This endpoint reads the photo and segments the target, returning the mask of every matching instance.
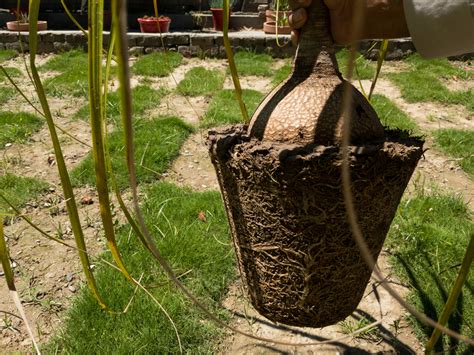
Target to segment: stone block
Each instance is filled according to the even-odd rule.
[[[54,52],[54,48],[55,50],[53,43],[47,42],[39,42],[37,48],[37,53],[41,53],[39,54],[46,53],[50,53]]]
[[[136,47],[131,47],[129,50],[129,55],[132,56],[139,56],[143,54],[145,50],[145,48],[140,46],[134,46]]]
[[[163,35],[163,41],[166,47],[167,46],[186,46],[190,45],[190,37],[187,35],[181,35],[165,34],[167,35]],[[161,39],[160,42],[161,44]]]
[[[57,52],[63,52],[71,50],[73,48],[69,43],[65,42],[55,42],[53,43],[54,51]]]
[[[200,47],[203,51],[208,50],[214,47],[215,41],[215,37],[217,37],[218,36],[203,34],[205,35],[196,34],[195,36],[194,34],[190,36],[190,45]]]

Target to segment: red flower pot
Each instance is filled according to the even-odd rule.
[[[140,27],[142,33],[160,33],[169,32],[169,29],[171,21],[170,17],[158,17],[160,18],[152,17],[145,17],[143,18],[138,18],[138,20]]]
[[[211,10],[213,18],[214,29],[218,31],[223,31],[223,21],[224,9],[220,8],[212,8],[209,10]],[[230,20],[230,12],[229,14],[229,22]]]

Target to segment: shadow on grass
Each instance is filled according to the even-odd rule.
[[[437,297],[434,293],[429,294],[423,290],[418,280],[409,263],[401,255],[397,254],[395,256],[400,264],[404,268],[405,272],[421,303],[422,308],[421,311],[431,318],[437,320],[439,315],[435,305],[434,297]],[[434,271],[434,267],[432,261],[427,253],[420,250],[420,253],[430,267],[426,271],[433,283],[437,287],[439,294],[443,301],[443,305],[447,301],[449,294],[445,286],[439,277]],[[452,330],[460,333],[464,321],[463,316],[463,292],[459,296],[454,310],[449,318],[447,326]],[[442,353],[457,354],[456,350],[460,344],[458,340],[453,338],[449,338],[449,343],[446,344],[446,349],[443,343],[443,337],[440,337],[434,348],[435,353]],[[433,332],[433,327],[427,326],[416,319],[428,340]],[[468,348],[472,350],[473,347]],[[472,352],[467,352],[471,354]]]
[[[275,323],[265,319],[261,319],[251,318],[254,322],[271,328],[275,330],[284,331],[294,335],[315,341],[325,341],[330,339],[325,337],[312,334],[304,330],[304,328],[297,328]],[[382,339],[381,341],[391,346],[397,354],[416,354],[416,352],[407,345],[396,338],[396,335],[382,325],[378,325],[376,328]],[[348,345],[341,342],[335,342],[328,346],[335,346],[340,348],[339,354],[371,354],[373,353],[358,347]],[[245,347],[256,346],[262,349],[280,354],[291,354],[294,352],[283,351],[277,347],[274,347],[267,344],[260,344],[256,342],[245,345]],[[357,320],[364,318],[368,320],[371,323],[377,320],[364,311],[357,309],[352,316]],[[228,309],[226,310],[234,316],[243,320],[247,320],[248,316],[239,312]]]

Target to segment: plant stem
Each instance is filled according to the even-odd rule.
[[[470,269],[472,263],[474,259],[474,233],[471,236],[470,242],[468,246],[460,269],[450,294],[442,312],[438,320],[438,324],[444,326],[447,322],[454,308],[463,286],[468,276]],[[433,351],[434,347],[438,341],[441,334],[442,334],[440,330],[437,327],[433,332],[427,344],[425,352],[426,354],[430,354]]]

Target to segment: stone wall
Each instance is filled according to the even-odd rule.
[[[128,41],[131,55],[136,55],[163,50],[162,42],[167,49],[179,52],[186,56],[221,57],[225,56],[222,33],[214,32],[174,32],[163,34],[160,38],[160,34],[128,33]],[[278,37],[266,34],[261,31],[241,31],[229,33],[229,37],[234,50],[248,49],[260,53],[267,53],[275,57],[288,57],[294,54],[295,48],[291,43],[289,36],[282,35]],[[59,52],[77,48],[87,51],[87,40],[81,31],[45,31],[39,33],[38,53],[48,53]],[[24,50],[28,50],[29,37],[27,33],[18,34],[6,31],[0,31],[0,48],[20,50],[20,37]],[[414,52],[415,49],[410,39],[404,39],[391,42],[387,59],[400,59]],[[372,45],[373,41],[362,42],[361,49],[365,53]],[[367,56],[374,59],[378,54],[377,46]],[[106,31],[104,38],[105,45],[109,40],[109,35]]]

